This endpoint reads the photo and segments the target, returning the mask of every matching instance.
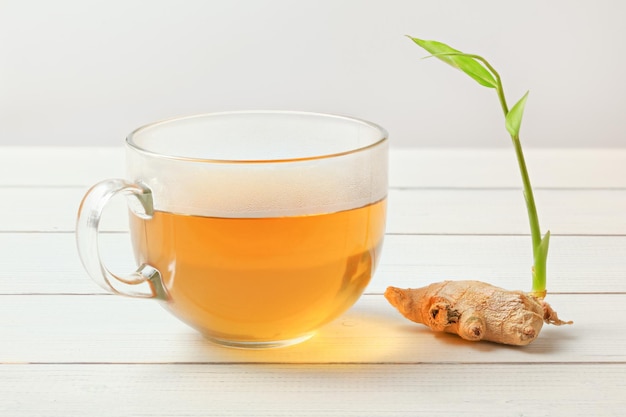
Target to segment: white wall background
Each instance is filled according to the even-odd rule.
[[[128,131],[151,121],[192,113],[242,109],[287,109],[342,113],[369,119],[388,128],[394,146],[510,146],[494,91],[479,86],[463,74],[435,60],[420,60],[425,54],[403,34],[439,40],[465,51],[482,54],[501,72],[511,106],[527,89],[531,90],[521,133],[525,146],[550,147],[624,146],[626,44],[626,0],[478,0],[421,1],[417,0],[258,0],[221,1],[144,0],[72,1],[0,0],[0,145],[120,145]]]

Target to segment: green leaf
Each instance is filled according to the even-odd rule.
[[[410,39],[435,57],[452,66],[466,73],[480,84],[486,87],[493,88],[497,88],[497,83],[491,72],[481,63],[474,58],[467,55],[443,43],[431,40],[423,40],[409,36]]]
[[[527,91],[525,95],[519,100],[507,114],[505,118],[505,125],[507,129],[511,136],[517,137],[519,134],[522,119],[527,98],[529,92]]]

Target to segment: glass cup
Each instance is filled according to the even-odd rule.
[[[355,303],[371,279],[381,251],[386,215],[388,141],[386,130],[372,123],[344,116],[300,112],[250,111],[207,114],[179,118],[147,125],[132,132],[126,140],[127,179],[109,179],[96,184],[86,194],[79,208],[76,233],[78,250],[85,269],[98,284],[116,294],[160,300],[171,313],[217,343],[233,347],[256,348],[290,345],[307,339],[321,326],[337,317]],[[130,234],[138,269],[125,277],[111,272],[101,260],[98,249],[98,227],[103,208],[111,198],[119,194],[128,196]]]

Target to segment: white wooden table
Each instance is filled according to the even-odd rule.
[[[350,311],[318,332],[312,340],[294,347],[262,351],[242,351],[215,346],[163,310],[156,302],[123,298],[107,294],[90,281],[79,262],[74,241],[75,213],[86,188],[101,179],[124,176],[123,148],[0,148],[0,416],[412,416],[624,416],[626,412],[626,150],[525,150],[543,229],[553,233],[548,264],[548,299],[564,319],[574,320],[574,327],[545,327],[537,341],[524,348],[464,341],[452,335],[434,333],[401,317],[381,296],[387,285],[414,287],[445,279],[481,279],[507,288],[530,289],[531,248],[526,215],[513,150],[396,150],[392,151],[388,227],[381,264],[366,293]],[[101,243],[111,269],[125,271],[132,262],[122,200],[107,211]]]

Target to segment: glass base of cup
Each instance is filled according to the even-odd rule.
[[[284,340],[264,341],[239,341],[227,340],[205,335],[205,338],[212,342],[221,346],[232,348],[254,350],[268,349],[292,346],[303,342],[311,338],[316,332],[312,332],[296,338]]]

